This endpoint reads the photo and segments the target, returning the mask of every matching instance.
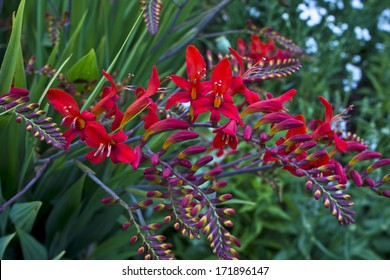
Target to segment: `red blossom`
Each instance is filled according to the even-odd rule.
[[[325,116],[324,121],[318,120],[314,123],[314,131],[312,132],[312,136],[314,140],[318,140],[328,142],[328,145],[331,145],[333,141],[337,149],[343,152],[347,152],[347,142],[344,140],[332,129],[331,124],[341,118],[341,114],[333,116],[333,109],[331,104],[323,97],[319,96],[318,98],[323,104],[325,108]]]
[[[78,105],[72,96],[61,90],[57,89],[49,89],[47,95],[49,101],[58,112],[64,117],[62,121],[61,125],[71,127],[62,134],[66,139],[67,143],[64,149],[67,149],[69,145],[78,134],[81,140],[85,140],[85,129],[90,122],[96,119],[95,115],[88,111],[84,111],[81,113]]]
[[[110,157],[113,163],[116,164],[120,162],[125,163],[131,163],[135,158],[133,150],[127,145],[122,143],[127,139],[127,135],[122,131],[117,132],[112,135],[108,135],[105,129],[102,124],[95,122],[90,122],[86,129],[86,137],[85,141],[87,145],[93,148],[97,148],[97,149],[88,153],[85,157],[90,161],[95,164],[99,163],[106,157]]]
[[[213,141],[213,147],[216,148],[222,148],[226,145],[229,145],[232,149],[236,149],[238,144],[237,129],[237,122],[234,120],[230,120],[228,123],[221,127],[214,130],[213,129],[213,133],[217,133]]]
[[[193,120],[195,120],[202,113],[209,111],[211,111],[210,121],[218,123],[220,119],[220,115],[221,113],[228,118],[236,121],[243,125],[242,121],[240,118],[237,107],[234,105],[232,97],[229,91],[231,86],[232,78],[232,73],[229,60],[226,58],[224,58],[216,65],[212,73],[211,80],[211,90],[207,94],[207,96],[202,97],[199,99],[194,101],[193,104],[194,115]]]
[[[284,103],[291,100],[294,96],[296,94],[296,90],[295,89],[291,89],[280,96],[275,98],[273,98],[266,100],[262,100],[252,104],[246,108],[245,109],[239,116],[243,117],[248,114],[252,114],[257,112],[261,112],[265,114],[274,112],[285,111]]]
[[[177,103],[184,103],[192,101],[197,99],[202,96],[208,85],[208,82],[201,82],[204,77],[206,73],[206,64],[203,57],[199,51],[195,46],[191,45],[186,48],[186,63],[188,80],[176,75],[171,76],[172,81],[179,87],[184,90],[175,94],[169,98],[167,102],[166,109],[168,109],[173,105]]]

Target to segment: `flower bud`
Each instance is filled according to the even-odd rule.
[[[353,157],[348,164],[350,166],[354,165],[355,164],[360,161],[373,159],[375,158],[379,158],[383,155],[381,153],[372,151],[364,151]]]
[[[382,159],[377,161],[369,166],[366,170],[367,173],[369,173],[378,168],[386,165],[390,164],[390,158],[384,158],[386,159]]]
[[[249,141],[250,140],[252,135],[252,131],[253,131],[250,125],[246,125],[243,131],[243,138],[245,141]]]
[[[361,175],[355,170],[351,170],[349,173],[350,177],[355,183],[358,187],[361,187],[363,183],[362,180]]]
[[[311,135],[303,134],[297,134],[287,139],[283,144],[283,145],[288,146],[292,146],[290,145],[302,143],[308,141],[309,141],[313,138],[312,137]]]
[[[196,154],[205,152],[207,149],[206,147],[200,146],[190,146],[182,151],[177,157],[180,159],[186,158],[188,156]]]
[[[167,138],[162,147],[163,150],[165,150],[169,148],[172,145],[176,143],[181,142],[188,140],[196,139],[199,135],[195,132],[183,131],[175,133],[174,134]]]

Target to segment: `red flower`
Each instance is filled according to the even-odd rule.
[[[244,76],[243,73],[244,65],[242,57],[238,54],[238,52],[231,48],[229,48],[230,51],[233,55],[238,64],[239,68],[239,72],[238,75],[234,75],[232,79],[231,86],[231,95],[236,95],[234,94],[240,93],[244,95],[245,97],[245,101],[239,107],[245,106],[245,102],[248,102],[250,104],[254,103],[260,100],[258,94],[249,90],[244,84],[243,80]]]
[[[110,74],[103,70],[102,72],[105,77],[110,81],[112,87],[105,86],[103,89],[102,98],[92,109],[92,113],[98,116],[104,111],[107,112],[105,116],[107,118],[114,116],[114,121],[112,124],[112,131],[118,128],[123,117],[123,112],[121,112],[116,102],[119,97],[117,94],[118,90],[114,81]]]
[[[191,100],[195,100],[205,92],[208,83],[202,82],[201,81],[204,77],[206,73],[206,64],[203,57],[199,51],[195,46],[191,45],[186,48],[186,60],[187,74],[189,81],[179,76],[173,75],[171,77],[172,81],[179,87],[185,90],[177,93],[170,97],[167,102],[166,109],[168,109],[177,102],[182,103],[190,102]]]
[[[157,68],[153,65],[151,76],[146,90],[140,87],[136,90],[137,99],[126,109],[125,113],[122,118],[118,127],[122,128],[137,115],[144,109],[148,108],[149,112],[143,119],[146,126],[150,126],[159,119],[156,113],[157,107],[153,101],[150,97],[155,94],[158,90],[160,85]]]
[[[262,100],[254,103],[247,107],[239,116],[243,117],[248,114],[252,114],[257,112],[268,113],[277,112],[286,110],[283,103],[291,100],[294,96],[296,92],[296,90],[295,89],[291,89],[280,96],[276,98],[272,98],[267,100]]]
[[[62,134],[66,139],[67,143],[64,149],[67,149],[69,145],[73,140],[78,133],[81,140],[85,140],[85,129],[88,123],[96,119],[95,115],[88,111],[84,111],[81,113],[78,105],[72,96],[61,90],[57,89],[49,89],[47,95],[49,101],[60,114],[64,116],[61,125],[71,127]]]
[[[218,148],[222,148],[226,145],[229,145],[232,149],[236,149],[238,144],[237,129],[237,122],[234,120],[230,120],[227,124],[214,130],[213,129],[213,133],[217,133],[213,141],[213,147]]]
[[[318,99],[322,102],[325,107],[325,116],[324,121],[318,119],[314,124],[314,131],[312,132],[312,136],[314,140],[318,140],[327,141],[329,146],[334,141],[336,148],[342,152],[346,152],[347,148],[347,142],[339,137],[337,133],[331,128],[331,124],[341,118],[341,113],[333,117],[333,109],[331,104],[323,97],[319,95]]]
[[[135,156],[133,150],[127,145],[122,143],[127,139],[127,135],[122,131],[120,131],[112,135],[108,135],[105,129],[102,124],[95,122],[91,122],[86,129],[86,139],[85,141],[87,145],[93,148],[97,148],[97,150],[89,152],[85,157],[90,161],[95,164],[99,163],[106,157],[110,157],[113,163],[116,164],[120,162],[125,163],[130,163],[134,160]]]
[[[193,102],[194,120],[202,113],[209,111],[211,112],[210,120],[216,123],[220,120],[220,115],[221,113],[228,118],[236,121],[243,125],[242,121],[240,118],[237,107],[234,104],[230,92],[229,92],[232,80],[232,72],[230,67],[230,63],[228,59],[224,58],[216,65],[212,73],[211,80],[211,91],[205,96]]]

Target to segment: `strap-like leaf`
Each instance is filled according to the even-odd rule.
[[[160,17],[161,11],[163,5],[161,0],[151,0],[147,1],[140,1],[140,2],[144,7],[144,12],[143,17],[148,29],[149,33],[153,35],[157,34]]]

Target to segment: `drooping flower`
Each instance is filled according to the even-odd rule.
[[[221,113],[228,118],[236,121],[243,125],[242,121],[240,118],[237,107],[235,106],[231,95],[229,91],[231,86],[232,76],[232,72],[230,67],[230,63],[228,59],[224,58],[216,65],[212,73],[211,80],[211,89],[205,96],[198,99],[193,102],[194,117],[193,120],[195,120],[202,113],[209,111],[211,111],[210,121],[217,123],[220,119],[220,115]]]
[[[108,135],[103,125],[96,122],[92,122],[87,125],[86,131],[86,136],[85,141],[87,145],[93,148],[97,148],[97,149],[88,153],[85,157],[90,161],[95,164],[100,163],[104,158],[109,157],[114,164],[120,163],[131,163],[135,158],[133,150],[127,145],[123,143],[127,138],[127,135],[122,131],[117,132],[112,135]]]
[[[171,75],[172,81],[179,87],[184,90],[177,93],[168,99],[166,106],[166,110],[176,103],[184,103],[192,101],[197,99],[202,96],[207,87],[208,83],[206,82],[201,82],[204,77],[206,73],[206,63],[203,57],[199,51],[195,46],[191,45],[186,48],[186,68],[187,72],[188,80],[176,75]]]
[[[81,140],[85,140],[85,129],[90,122],[96,119],[95,115],[90,112],[86,110],[81,113],[79,107],[77,103],[72,96],[61,90],[57,89],[49,89],[47,95],[49,101],[58,112],[64,117],[62,121],[61,125],[71,127],[63,133],[63,135],[67,142],[65,149],[67,149],[69,145],[78,134]]]
[[[213,147],[216,148],[222,148],[227,145],[229,145],[232,149],[236,149],[238,144],[237,129],[237,121],[231,119],[228,123],[212,131],[217,134],[216,135],[213,141]]]

